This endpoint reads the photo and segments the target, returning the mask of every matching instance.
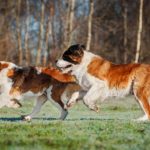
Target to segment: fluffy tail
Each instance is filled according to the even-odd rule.
[[[51,76],[52,77],[57,80],[61,82],[67,83],[70,82],[75,82],[76,81],[75,77],[69,74],[65,73],[63,73],[59,70],[55,68],[51,67],[41,67],[42,74],[43,73],[44,73]]]

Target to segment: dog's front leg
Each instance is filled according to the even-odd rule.
[[[96,111],[97,113],[99,111],[98,107],[96,105],[96,100],[101,97],[101,91],[102,87],[97,86],[99,85],[95,85],[91,87],[87,93],[83,98],[83,100],[84,104],[92,110]]]
[[[75,103],[83,98],[86,93],[87,92],[80,90],[82,91],[78,91],[74,92],[69,100],[66,104],[66,108],[72,107]]]

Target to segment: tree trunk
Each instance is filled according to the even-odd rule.
[[[145,0],[140,0],[139,15],[139,22],[137,36],[137,41],[136,50],[135,63],[138,63],[139,61],[140,54],[141,42],[142,30],[143,20],[142,16],[143,18],[143,1]]]
[[[17,13],[16,18],[17,30],[17,34],[18,46],[18,50],[19,56],[18,54],[19,58],[18,57],[19,60],[19,65],[22,65],[23,61],[23,58],[22,45],[21,31],[20,28],[21,28],[20,21],[20,10],[21,0],[18,0],[17,3]]]
[[[90,10],[88,20],[88,33],[87,37],[86,50],[90,50],[91,43],[92,31],[92,20],[94,9],[94,1],[92,0],[90,0]]]
[[[72,41],[72,36],[73,26],[74,14],[75,0],[71,0],[70,5],[70,11],[69,24],[69,30],[68,35],[69,33],[69,39],[67,47],[69,47]]]
[[[27,67],[30,63],[30,52],[28,46],[28,36],[29,38],[28,34],[29,20],[29,0],[26,0],[27,16],[26,19],[26,24],[25,31],[26,29],[25,36],[25,55],[26,61],[26,65]]]
[[[68,10],[66,24],[66,33],[65,38],[65,42],[64,46],[65,44],[65,49],[70,46],[72,39],[72,33],[73,27],[74,13],[75,4],[75,0],[68,0]]]
[[[52,37],[52,19],[51,18],[54,14],[54,7],[52,3],[50,6],[50,12],[49,10],[50,13],[48,17],[47,26],[46,33],[45,46],[44,53],[43,62],[43,66],[46,66],[47,62],[48,54],[49,40],[49,36],[51,35]]]
[[[64,22],[64,26],[65,30],[64,28],[65,32],[64,30],[64,36],[63,49],[65,50],[67,48],[68,42],[68,37],[69,23],[69,14],[70,8],[68,7],[70,7],[69,3],[70,5],[69,0],[67,0],[67,4],[65,5],[67,5],[66,12],[66,17]],[[59,5],[59,7],[60,7],[60,6]],[[60,18],[61,18],[61,17],[60,16]]]
[[[45,1],[41,0],[42,4],[41,9],[41,17],[40,26],[39,37],[38,46],[36,60],[36,65],[38,66],[40,64],[41,60],[41,52],[43,40],[43,33],[44,27],[43,29],[44,23],[44,13],[45,7],[44,2]]]
[[[124,12],[123,11],[124,25],[124,42],[123,40],[124,46],[124,62],[126,65],[127,61],[128,52],[127,49],[127,34],[128,30],[127,21],[127,4],[126,0],[123,0]]]

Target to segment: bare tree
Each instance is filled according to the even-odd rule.
[[[50,4],[49,13],[47,24],[46,28],[46,32],[45,45],[44,53],[43,62],[43,66],[46,66],[47,62],[48,54],[49,40],[49,36],[51,35],[52,37],[52,17],[54,14],[54,5],[52,4]]]
[[[139,15],[139,22],[137,35],[137,39],[136,52],[135,59],[135,63],[138,63],[140,55],[141,41],[142,32],[143,20],[143,1],[145,0],[140,0]]]
[[[25,36],[25,55],[26,61],[26,65],[29,65],[30,63],[30,52],[28,46],[28,39],[29,35],[28,34],[29,20],[29,0],[26,0],[26,8],[27,12],[26,23],[26,27],[25,31],[26,29]]]
[[[19,56],[18,54],[19,58],[19,65],[22,65],[23,59],[22,44],[21,32],[20,27],[21,27],[20,24],[20,14],[21,0],[18,0],[17,3],[17,12],[16,16],[17,30],[17,36],[18,44],[18,48]]]
[[[92,33],[92,20],[94,9],[94,1],[92,0],[90,0],[90,10],[88,20],[88,33],[87,37],[86,50],[90,50],[91,41]]]
[[[41,52],[43,40],[43,34],[44,30],[43,25],[44,27],[44,13],[45,7],[44,0],[41,0],[42,3],[41,8],[41,14],[40,29],[39,33],[38,46],[36,60],[36,65],[38,66],[40,64],[41,58]]]
[[[124,46],[124,63],[127,63],[127,52],[128,54],[127,49],[127,34],[128,30],[127,21],[128,17],[127,19],[128,15],[127,17],[127,1],[125,0],[123,0],[123,5],[124,9],[123,16],[124,20],[123,18],[124,22],[124,42],[123,40]]]
[[[63,49],[66,49],[68,45],[68,34],[69,30],[68,32],[69,28],[69,15],[70,11],[70,7],[69,3],[70,5],[69,1],[71,0],[67,0],[66,5],[66,12],[65,21],[64,25],[65,23],[64,27],[65,33],[64,31],[64,36]],[[62,21],[62,16],[60,16],[60,20]],[[59,2],[59,9],[61,7]]]
[[[69,47],[71,43],[72,39],[73,23],[74,17],[74,10],[75,4],[75,0],[71,0],[70,5],[70,10],[69,23],[69,33],[68,31],[69,35],[69,40],[67,48],[68,47]]]
[[[65,43],[65,48],[69,47],[71,43],[72,39],[73,24],[74,16],[75,1],[76,0],[68,0],[68,9],[67,16],[66,25],[67,23],[66,28]]]

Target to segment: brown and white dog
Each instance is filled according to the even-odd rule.
[[[85,104],[91,109],[97,111],[97,108],[95,104],[97,99],[103,100],[110,96],[118,96],[122,97],[132,92],[136,98],[139,102],[145,114],[145,115],[137,120],[150,120],[150,65],[142,64],[122,64],[118,65],[114,64],[107,60],[99,56],[85,50],[84,46],[77,44],[78,45],[73,45],[68,48],[64,53],[61,59],[58,60],[56,64],[65,73],[71,72],[71,74],[75,76],[78,82],[82,89],[82,91],[77,91],[72,98],[68,101],[68,107],[74,104],[76,100],[82,98]]]
[[[57,107],[61,110],[61,114],[60,119],[65,119],[68,113],[67,111],[64,107],[63,99],[63,95],[65,94],[68,89],[68,84],[70,83],[74,83],[76,79],[72,76],[68,74],[64,74],[57,69],[56,69],[52,67],[47,68],[37,67],[19,67],[16,65],[12,63],[8,62],[2,62],[1,60],[0,65],[0,107],[6,106],[11,107],[20,107],[20,103],[16,100],[20,100],[27,96],[33,96],[37,98],[35,107],[30,115],[25,116],[26,121],[27,120],[31,120],[31,118],[35,116],[40,110],[42,105],[48,100],[50,100],[55,103]]]

